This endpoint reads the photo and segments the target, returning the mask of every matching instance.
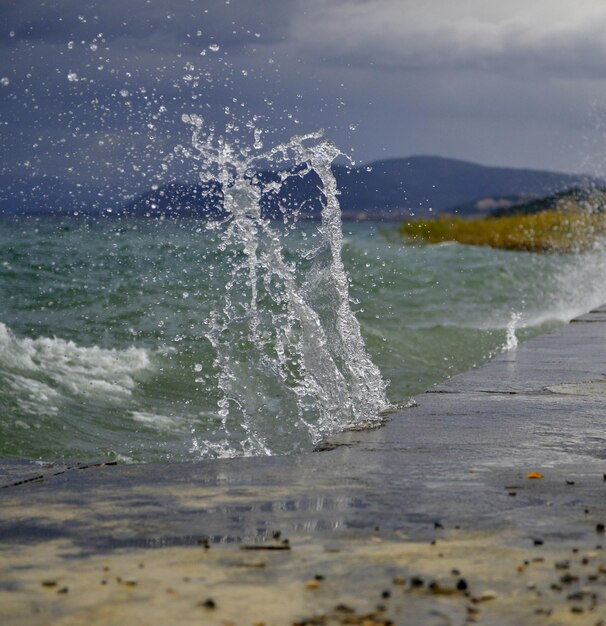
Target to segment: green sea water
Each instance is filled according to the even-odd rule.
[[[214,230],[198,220],[165,221],[112,219],[31,217],[0,220],[0,457],[57,460],[178,461],[237,454],[242,433],[234,430],[234,440],[212,445],[221,423],[214,349],[208,338],[208,320],[224,293],[232,268]],[[344,223],[343,261],[348,275],[351,307],[358,319],[368,353],[388,383],[387,395],[395,405],[456,373],[475,367],[515,342],[542,333],[606,301],[606,255],[601,248],[581,255],[538,255],[451,244],[415,247],[398,237],[394,226],[369,223]],[[311,450],[314,444],[293,413],[277,394],[266,393],[257,409],[262,414],[265,405],[275,413],[268,452],[285,454]],[[283,255],[296,263],[301,241],[317,237],[318,223],[302,221],[284,241]],[[230,359],[245,362],[248,348],[235,340]],[[243,386],[259,384],[252,379],[236,381]]]

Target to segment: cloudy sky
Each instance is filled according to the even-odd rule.
[[[322,129],[358,162],[416,154],[435,154],[491,164],[606,175],[606,1],[598,0],[426,0],[13,0],[0,2],[0,150],[3,174],[57,176],[85,184],[121,183],[128,191],[144,188],[160,173],[164,157],[179,143],[187,143],[189,130],[181,120],[182,113],[198,113],[221,128],[231,121],[246,135],[247,124],[263,128],[269,144],[291,134]],[[181,177],[187,165],[171,165],[164,177]]]

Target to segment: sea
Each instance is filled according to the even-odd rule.
[[[293,275],[279,274],[284,286],[275,291],[276,270],[254,273],[259,288],[253,309],[233,301],[243,267],[250,271],[250,253],[235,252],[224,240],[224,227],[191,218],[178,220],[77,216],[9,216],[0,220],[0,457],[49,461],[175,462],[249,454],[291,454],[309,452],[333,432],[352,427],[377,427],[383,410],[408,403],[409,399],[457,373],[477,367],[501,351],[516,349],[517,343],[550,330],[606,301],[606,253],[602,247],[580,254],[535,254],[453,244],[413,245],[398,234],[396,223],[343,222],[337,249],[342,265],[346,302],[314,312],[308,336],[286,311],[297,310],[318,279],[310,276],[315,247],[309,243],[324,238],[326,226],[317,221],[298,221],[281,234],[275,260],[292,268]],[[335,406],[348,403],[338,386],[351,390],[347,377],[361,362],[372,374],[379,400],[369,408],[377,415],[332,415]],[[340,315],[348,305],[354,336],[359,327],[362,354],[344,353],[334,358],[336,375],[324,386],[318,356],[330,341],[330,327],[341,328]],[[242,319],[252,315],[256,321],[243,333]],[[322,315],[336,315],[336,320],[321,328]],[[267,239],[275,244],[269,224]]]

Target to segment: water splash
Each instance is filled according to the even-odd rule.
[[[506,329],[506,342],[503,348],[503,351],[508,351],[517,348],[519,341],[516,335],[516,327],[521,318],[521,313],[513,311],[511,317]]]
[[[221,296],[207,319],[205,336],[214,349],[214,363],[205,365],[200,380],[214,380],[219,393],[217,404],[221,422],[208,440],[193,434],[193,451],[214,456],[222,456],[283,453],[289,449],[282,444],[283,432],[295,430],[314,444],[327,435],[347,428],[380,422],[379,412],[387,406],[384,381],[366,351],[358,322],[350,306],[348,278],[341,259],[342,235],[338,191],[331,165],[341,152],[319,132],[294,137],[288,142],[263,151],[261,132],[255,129],[253,147],[227,141],[230,133],[216,137],[212,127],[206,128],[201,117],[187,114],[182,119],[193,126],[191,148],[178,147],[178,151],[197,162],[200,181],[205,184],[219,183],[225,217],[218,223],[218,247],[222,263],[229,262],[228,281],[221,286]],[[316,179],[322,202],[321,220],[311,237],[296,230],[302,206],[278,199],[280,220],[264,216],[263,205],[270,198],[276,200],[290,179],[312,176]],[[286,253],[286,237],[297,240],[296,254]]]

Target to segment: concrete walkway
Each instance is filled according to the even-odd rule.
[[[489,624],[606,624],[606,556],[601,548],[606,517],[606,312],[605,306],[548,335],[529,341],[478,369],[453,378],[416,399],[416,406],[394,412],[385,426],[373,431],[351,432],[334,437],[321,452],[305,456],[243,459],[171,465],[60,467],[5,462],[0,467],[0,589],[0,624],[292,624],[461,624],[473,621]]]

